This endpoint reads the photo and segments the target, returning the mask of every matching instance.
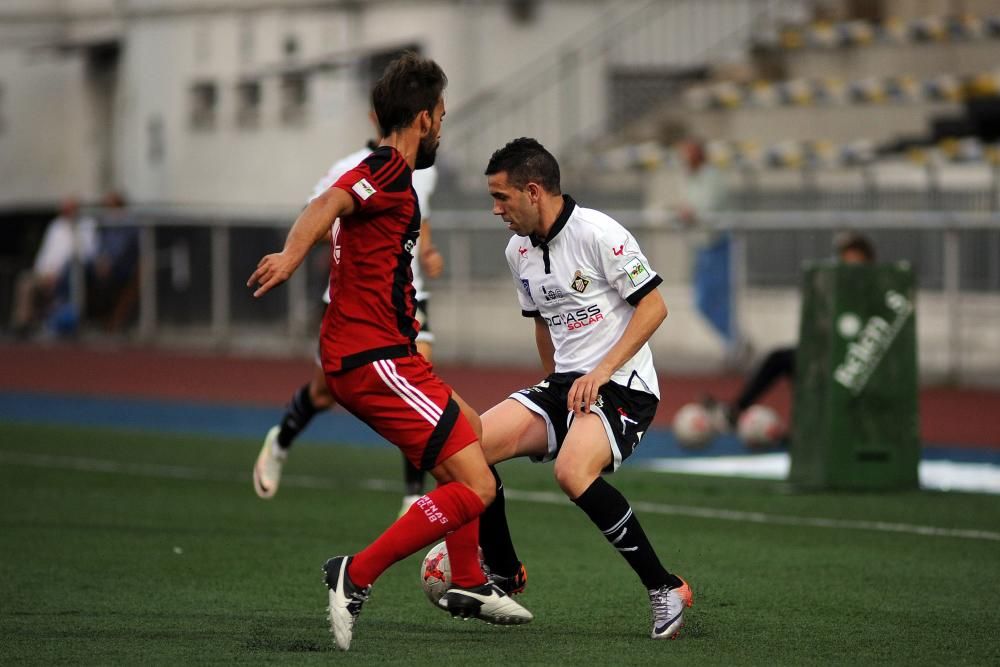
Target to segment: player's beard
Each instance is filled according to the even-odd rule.
[[[418,151],[416,156],[415,165],[415,170],[425,169],[431,167],[435,162],[437,150],[439,145],[439,141],[431,135],[421,140],[418,146]]]

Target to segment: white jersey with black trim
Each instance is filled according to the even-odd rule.
[[[342,175],[362,162],[372,151],[372,147],[367,147],[342,158],[333,164],[327,172],[315,185],[309,200],[310,202],[331,187]],[[429,219],[430,215],[430,200],[437,183],[437,171],[435,166],[413,172],[412,182],[417,198],[422,218]],[[429,298],[430,294],[425,289],[419,259],[419,240],[412,251],[414,259],[411,264],[416,301],[423,301]],[[323,296],[324,303],[329,303],[329,289],[325,289]]]
[[[623,334],[639,301],[662,282],[662,278],[653,271],[633,236],[615,220],[599,211],[580,207],[565,194],[563,210],[545,242],[533,236],[511,238],[505,251],[523,316],[541,317],[548,326],[555,351],[555,372],[591,372]],[[610,379],[618,384],[659,396],[659,389],[650,349],[647,342]]]

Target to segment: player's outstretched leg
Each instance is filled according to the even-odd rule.
[[[653,629],[651,635],[654,639],[675,637],[683,623],[683,610],[694,602],[690,587],[684,580],[669,572],[662,566],[643,529],[627,500],[602,477],[598,477],[574,501],[603,533],[606,539],[623,557],[637,574],[648,591],[653,614]]]
[[[496,487],[496,496],[494,502],[480,515],[480,527],[479,540],[489,579],[508,595],[516,595],[523,592],[527,583],[527,573],[524,564],[519,560],[513,544],[505,511],[505,498],[503,484],[495,466],[490,465],[490,469],[493,475]]]
[[[665,585],[657,589],[648,590],[653,617],[651,636],[654,639],[672,639],[677,637],[684,623],[683,614],[684,608],[693,606],[693,594],[687,582],[679,577],[683,585],[679,587]]]
[[[347,570],[353,556],[341,556],[329,559],[323,566],[324,578],[329,594],[328,617],[332,634],[338,647],[345,651],[349,649],[352,640],[354,624],[364,604],[368,599],[371,587],[358,587],[350,579]]]
[[[363,603],[367,600],[371,585],[389,566],[443,537],[456,525],[460,527],[476,518],[483,511],[484,503],[480,496],[461,483],[446,483],[424,496],[372,543],[354,555],[331,558],[324,566],[330,601],[329,612],[330,626],[338,646],[346,651],[351,641],[354,623]]]

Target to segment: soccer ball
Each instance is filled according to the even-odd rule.
[[[422,561],[420,574],[422,589],[431,603],[437,606],[440,599],[451,585],[451,570],[449,556],[447,549],[446,542],[442,541],[430,549]],[[478,552],[480,564],[484,569],[482,549]]]
[[[446,543],[442,541],[433,547],[425,556],[421,565],[421,584],[424,592],[432,604],[437,606],[439,600],[451,585],[451,568]]]
[[[752,449],[760,449],[774,447],[780,440],[784,432],[784,428],[779,416],[772,408],[762,405],[752,405],[740,415],[737,424],[737,431],[740,438],[746,446]]]
[[[710,415],[705,407],[698,403],[688,403],[680,408],[673,419],[673,428],[675,436],[681,446],[686,449],[697,449],[706,446],[716,433]]]

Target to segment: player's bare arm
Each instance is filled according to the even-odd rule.
[[[248,288],[257,283],[258,288],[252,296],[259,297],[287,280],[299,266],[311,248],[328,234],[335,220],[342,215],[349,215],[356,210],[355,199],[345,191],[339,188],[331,188],[311,201],[295,221],[287,237],[282,251],[264,256],[247,282]]]
[[[431,228],[430,222],[426,217],[421,221],[420,236],[420,254],[419,259],[421,268],[426,276],[431,279],[438,278],[442,273],[444,266],[444,262],[443,258],[432,241]]]
[[[579,413],[590,413],[590,407],[597,399],[600,387],[610,381],[612,375],[644,345],[668,315],[667,307],[658,290],[654,289],[642,298],[636,306],[632,317],[619,340],[610,348],[601,361],[593,370],[577,379],[569,390],[567,398],[567,409]]]
[[[555,372],[554,352],[554,346],[551,339],[551,335],[548,326],[542,318],[539,316],[534,318],[535,328],[535,336],[536,344],[542,366],[546,374],[550,374]]]

